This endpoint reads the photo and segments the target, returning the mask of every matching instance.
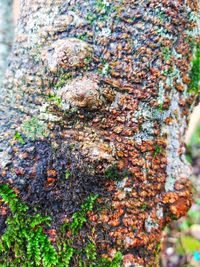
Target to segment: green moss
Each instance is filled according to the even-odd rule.
[[[159,112],[163,112],[164,108],[163,107],[163,103],[160,103],[156,108]]]
[[[87,41],[89,37],[87,33],[88,32],[84,33],[83,33],[77,36],[77,38],[83,41]]]
[[[98,195],[92,195],[88,197],[85,203],[81,205],[81,210],[73,214],[72,218],[72,222],[67,224],[66,223],[66,228],[71,231],[73,235],[77,235],[79,230],[83,227],[84,224],[87,220],[87,212],[93,210],[94,203],[95,203],[98,197]]]
[[[96,7],[98,11],[104,11],[105,12],[107,8],[106,1],[101,0],[97,0],[95,4]]]
[[[95,13],[91,11],[88,11],[86,15],[86,19],[91,25],[95,24],[93,23],[98,20],[99,16]],[[102,14],[106,12],[106,3],[105,5],[104,1],[100,0],[97,0],[94,5],[96,9],[99,12],[97,13],[101,12]]]
[[[171,52],[169,48],[170,47],[163,47],[161,50],[164,58],[167,62],[169,60],[171,56]]]
[[[155,150],[153,154],[154,158],[155,157],[163,151],[163,148],[161,147],[162,146],[156,145]]]
[[[0,195],[6,204],[7,203],[11,211],[12,215],[6,220],[7,228],[1,237],[0,242],[0,254],[1,256],[0,263],[8,267],[13,266],[28,266],[41,266],[41,262],[44,267],[52,266],[52,264],[56,265],[58,261],[58,257],[54,248],[51,244],[46,235],[43,231],[43,225],[48,226],[50,222],[50,217],[42,217],[41,215],[37,214],[33,216],[28,213],[28,206],[27,206],[19,201],[15,192],[6,185],[0,185]]]
[[[62,100],[61,98],[54,94],[49,94],[47,98],[47,101],[52,103],[52,102],[58,106],[59,108],[61,106]]]
[[[108,167],[105,172],[104,175],[106,179],[115,180],[119,180],[124,178],[128,176],[129,174],[129,172],[127,170],[119,171],[118,167],[115,165]]]
[[[53,266],[65,267],[69,266],[70,261],[75,252],[74,248],[70,246],[71,240],[64,239],[64,240],[58,238],[57,243],[58,250],[52,245],[44,231],[44,227],[50,226],[51,219],[48,217],[43,217],[39,214],[34,215],[30,215],[28,206],[20,202],[15,193],[8,185],[2,185],[0,188],[0,195],[3,200],[9,207],[12,214],[8,218],[6,222],[7,226],[5,233],[1,236],[0,243],[0,256],[1,254],[0,264],[4,265],[8,267],[13,266],[42,266],[46,267]],[[93,205],[98,196],[90,196],[85,203],[81,206],[81,210],[73,215],[72,223],[68,225],[68,230],[72,230],[73,234],[77,234],[77,232],[83,225],[86,221],[86,213],[93,208]]]
[[[73,214],[71,223],[63,224],[58,234],[55,248],[50,242],[47,235],[43,229],[50,226],[51,221],[50,217],[44,217],[39,214],[31,215],[29,211],[29,207],[21,202],[13,190],[7,185],[0,185],[0,196],[5,203],[10,207],[11,214],[6,221],[7,228],[3,235],[0,238],[0,266],[4,267],[14,267],[18,266],[27,267],[34,267],[38,266],[49,267],[68,267],[73,257],[79,258],[79,267],[120,267],[122,260],[122,254],[118,251],[113,260],[97,257],[97,249],[95,244],[92,240],[86,241],[86,245],[79,249],[74,248],[73,245],[74,239],[81,229],[87,220],[86,216],[88,211],[91,211],[98,196],[94,195],[89,196],[85,202],[81,206],[81,210]],[[73,235],[70,239],[66,237],[66,231],[70,231]]]
[[[97,15],[96,14],[92,12],[88,12],[86,16],[86,20],[91,24],[93,24],[96,19],[97,19]]]
[[[45,123],[37,118],[38,117],[34,117],[26,121],[22,124],[22,128],[27,137],[33,140],[44,137],[48,136],[47,135],[47,127]]]
[[[147,210],[148,209],[148,205],[147,204],[143,204],[140,209],[143,211]]]
[[[200,44],[197,44],[196,46],[196,50],[194,58],[192,62],[192,68],[190,73],[190,77],[191,81],[189,85],[189,92],[194,92],[197,96],[198,94],[199,89],[200,75]]]
[[[86,20],[92,25],[93,25],[98,21],[102,21],[104,22],[109,20],[109,15],[117,10],[117,7],[112,4],[102,0],[96,0],[94,4],[94,9],[95,7],[96,12],[90,11],[87,12],[86,16]]]
[[[123,257],[121,252],[117,252],[115,255],[114,259],[111,261],[108,259],[102,258],[100,261],[99,265],[96,266],[99,267],[120,267],[122,262]]]
[[[57,89],[61,88],[65,85],[68,80],[72,78],[72,74],[70,73],[61,73],[57,82],[55,85],[56,90]]]
[[[108,14],[107,15],[116,11],[117,9],[118,8],[119,10],[120,6],[116,6],[113,4],[107,1],[103,0],[96,0],[95,6],[98,13],[104,14]]]
[[[170,76],[174,74],[174,69],[171,65],[168,70],[164,70],[163,73],[163,75],[168,76]]]
[[[92,60],[92,57],[86,57],[84,60],[85,64],[89,64]]]
[[[68,169],[65,174],[65,178],[68,179],[70,178],[71,174],[71,173]]]
[[[25,142],[22,136],[19,132],[16,132],[14,136],[14,140],[15,140],[22,144],[22,145],[26,143]]]
[[[123,256],[121,253],[122,252],[117,252],[114,257],[113,260],[111,260],[107,258],[101,258],[99,259],[97,254],[96,247],[94,243],[90,241],[85,248],[84,248],[82,253],[85,253],[86,255],[86,259],[85,261],[79,260],[79,267],[120,267],[122,262]]]

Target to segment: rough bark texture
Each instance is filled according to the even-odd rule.
[[[10,51],[13,37],[13,32],[12,13],[12,0],[1,0],[0,3],[0,86],[2,83],[3,75],[5,71],[6,67],[7,58]]]
[[[99,257],[113,258],[116,252],[120,251],[124,257],[121,266],[157,266],[156,256],[163,228],[173,219],[177,219],[186,213],[191,204],[190,177],[190,169],[184,158],[184,137],[189,115],[195,103],[197,89],[191,86],[191,63],[194,51],[194,38],[198,43],[196,16],[198,9],[197,1],[170,0],[132,1],[125,0],[57,1],[32,0],[21,2],[21,12],[4,90],[0,97],[1,161],[1,182],[10,184],[18,193],[21,199],[42,213],[53,216],[53,228],[57,228],[65,221],[70,222],[73,215],[88,196],[95,194],[99,195],[96,205],[87,215],[87,222],[75,239],[70,231],[66,234],[74,241],[73,247],[83,247],[91,239],[96,246]],[[71,261],[71,266],[79,266],[75,256]],[[89,266],[85,257],[85,266]],[[7,217],[3,215],[2,222]]]

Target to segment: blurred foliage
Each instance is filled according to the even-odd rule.
[[[188,253],[190,254],[194,253],[198,250],[200,249],[200,241],[199,241],[192,237],[188,235],[181,235],[178,241],[178,243],[176,249],[177,253],[181,255],[185,255],[183,254]]]
[[[189,141],[189,146],[193,144],[200,144],[200,122],[197,126],[195,131],[191,138],[190,143]]]
[[[189,85],[189,90],[190,92],[194,92],[197,96],[198,95],[199,89],[200,73],[200,44],[197,44],[194,58],[192,62],[192,67],[191,71],[190,76],[191,81]]]

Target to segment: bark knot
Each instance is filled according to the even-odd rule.
[[[58,71],[61,68],[68,70],[75,68],[83,67],[89,64],[90,60],[92,59],[93,51],[93,47],[89,44],[81,40],[74,38],[68,38],[66,39],[62,39],[55,42],[52,46],[47,53],[47,58],[50,71],[54,73]]]

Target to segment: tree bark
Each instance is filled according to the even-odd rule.
[[[138,1],[98,0],[94,1],[38,0],[22,1],[20,14],[13,49],[6,76],[6,84],[0,97],[1,163],[0,175],[2,184],[11,184],[21,199],[31,207],[31,211],[52,216],[52,228],[57,230],[63,222],[72,222],[74,213],[80,211],[82,203],[92,194],[99,195],[94,209],[87,212],[87,221],[76,237],[72,237],[72,232],[68,231],[67,236],[72,239],[74,248],[84,247],[91,240],[96,245],[98,258],[105,257],[113,259],[117,252],[122,252],[123,259],[119,266],[158,266],[157,257],[163,229],[171,220],[181,218],[187,211],[191,204],[190,168],[184,158],[184,136],[190,114],[196,102],[198,90],[198,82],[194,72],[196,66],[191,64],[196,49],[194,43],[199,43],[196,18],[198,3],[194,0]],[[76,258],[81,257],[86,266],[93,266],[83,252],[80,256],[74,255],[69,266],[82,266]],[[7,217],[2,215],[3,221]]]
[[[3,77],[5,70],[7,66],[7,58],[10,51],[13,37],[13,27],[12,14],[11,9],[12,11],[12,0],[1,0],[0,3],[0,86],[2,83]]]

